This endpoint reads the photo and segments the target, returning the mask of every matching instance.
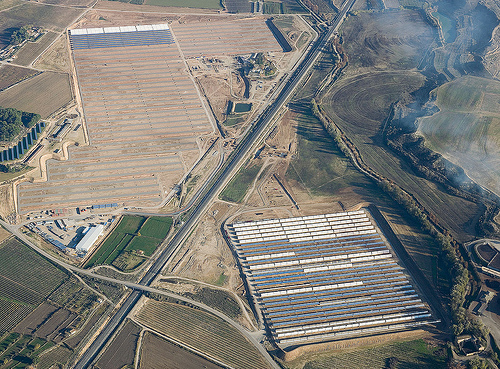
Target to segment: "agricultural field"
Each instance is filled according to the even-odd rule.
[[[448,229],[460,240],[469,240],[474,233],[471,223],[479,210],[476,204],[448,194],[434,183],[415,175],[412,169],[385,146],[383,139],[384,124],[390,110],[390,105],[423,86],[425,79],[420,73],[408,70],[417,66],[432,39],[432,31],[428,25],[412,11],[403,10],[395,12],[371,13],[361,13],[354,17],[349,17],[343,28],[343,35],[349,60],[349,64],[343,76],[326,92],[320,104],[328,115],[344,132],[357,147],[365,163],[384,176],[394,181],[411,193],[430,211],[438,216],[443,225]]]
[[[21,0],[3,0],[1,1],[0,2],[0,10],[4,10],[18,5],[24,2]]]
[[[0,243],[1,243],[12,235],[11,233],[1,226],[0,227]]]
[[[0,91],[4,90],[9,87],[25,79],[40,73],[40,72],[32,69],[20,67],[15,66],[7,64],[2,64],[0,67]]]
[[[125,324],[104,352],[97,362],[97,367],[101,369],[120,369],[126,367],[134,367],[135,350],[142,328],[128,319]]]
[[[419,125],[418,132],[425,137],[425,143],[433,150],[440,153],[450,161],[462,167],[471,178],[481,185],[495,192],[500,195],[500,172],[491,168],[498,168],[500,164],[500,82],[478,77],[466,76],[443,85],[437,89],[437,99],[436,104],[440,111],[432,115],[419,119]]]
[[[146,331],[142,340],[139,369],[157,368],[162,367],[167,369],[171,368],[198,369],[196,368],[217,369],[221,368],[221,367],[205,359],[158,336]],[[168,366],[165,368],[165,358],[168,357]]]
[[[222,320],[208,313],[178,304],[160,302],[148,299],[136,316],[140,323],[187,346],[197,350],[236,369],[263,369],[269,367],[255,347],[251,344],[234,328]]]
[[[157,287],[163,289],[176,293],[189,298],[193,300],[201,302],[220,311],[232,319],[236,319],[243,316],[240,306],[233,296],[228,292],[224,290],[207,287],[199,286],[190,282],[186,282],[173,278],[162,278],[157,282]],[[222,284],[228,276],[221,274],[219,278],[221,283],[218,284]]]
[[[43,73],[22,82],[5,91],[0,91],[0,106],[7,107],[12,107],[19,110],[35,112],[46,118],[59,109],[70,102],[73,98],[70,84],[69,77],[66,73],[44,72]]]
[[[446,348],[440,343],[432,342],[421,339],[403,342],[396,342],[385,345],[371,347],[366,349],[346,350],[333,354],[319,354],[319,358],[311,360],[304,364],[307,357],[297,359],[295,362],[286,363],[293,369],[328,369],[332,368],[339,369],[348,369],[352,368],[367,369],[406,368],[424,368],[443,369],[447,368],[447,355]]]
[[[231,13],[249,13],[251,10],[251,5],[248,0],[225,0],[225,6],[228,12]]]
[[[42,353],[54,346],[54,343],[50,342],[38,337],[34,337],[26,335],[22,335],[17,333],[11,333],[0,338],[0,363],[3,364],[2,368],[24,368],[39,361],[39,358]]]
[[[53,265],[13,237],[0,245],[0,298],[3,304],[7,304],[0,312],[0,335],[11,329],[23,319],[50,295],[54,290],[60,286],[67,277],[65,273]]]
[[[53,349],[49,351],[44,355],[40,357],[37,367],[37,369],[49,369],[53,367],[59,363],[60,367],[67,363],[69,359],[73,352],[64,346],[58,346]]]
[[[404,88],[417,89],[423,81],[420,74],[403,73],[373,73],[341,80],[327,95],[322,102],[322,106],[330,117],[356,145],[365,163],[384,176],[396,182],[405,189],[416,196],[423,205],[438,216],[445,226],[461,239],[469,239],[471,230],[467,228],[469,220],[473,218],[478,210],[477,206],[473,203],[446,193],[433,183],[415,175],[409,165],[399,159],[384,145],[381,133],[391,102],[398,99],[398,94],[405,93]],[[372,95],[380,92],[379,99],[373,99]],[[343,100],[338,100],[341,95]]]
[[[27,42],[15,55],[15,63],[24,66],[29,66],[58,36],[57,32],[48,32],[35,42]]]
[[[287,179],[293,181],[299,186],[309,191],[314,195],[319,196],[334,196],[342,190],[355,184],[361,187],[364,183],[368,188],[371,184],[367,178],[356,170],[349,161],[336,147],[332,139],[325,130],[319,121],[313,116],[308,107],[301,112],[297,109],[293,112],[295,113],[291,123],[296,126],[297,132],[298,147],[296,158],[290,162],[286,175]],[[339,198],[343,201],[346,199]]]
[[[400,70],[410,69],[416,67],[433,41],[434,35],[432,27],[424,20],[419,12],[410,10],[398,10],[400,11],[364,13],[360,13],[353,17],[349,17],[342,27],[345,47],[349,58],[350,66],[346,72],[350,74],[358,73],[358,68],[368,68]]]
[[[225,201],[235,202],[238,203],[242,201],[248,189],[257,175],[260,170],[261,166],[257,164],[241,168],[238,172],[221,193],[220,198]]]
[[[165,217],[154,217],[124,216],[116,227],[108,236],[97,251],[94,253],[85,266],[90,267],[98,265],[113,265],[121,270],[132,270],[144,262],[146,258],[151,256],[159,245],[167,235],[172,224],[172,219]]]
[[[98,306],[98,296],[79,282],[75,277],[68,277],[66,273],[26,246],[15,238],[11,238],[0,244],[0,363],[6,364],[6,368],[25,367],[38,361],[37,367],[47,368],[56,362],[65,363],[72,351],[62,346],[46,351],[56,345],[59,345],[69,337],[69,331],[83,329],[79,334],[71,337],[72,343],[77,346],[92,326],[85,325],[90,314],[94,312],[93,317],[99,318],[104,311],[105,304]]]
[[[58,32],[62,31],[74,21],[84,10],[76,8],[54,6],[46,5],[30,2],[26,2],[16,7],[0,13],[0,48],[7,46],[10,41],[10,36],[12,29],[20,27],[24,25],[31,24],[49,30]]]

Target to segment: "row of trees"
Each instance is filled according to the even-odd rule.
[[[41,118],[39,114],[31,113],[22,111],[12,108],[6,108],[0,107],[0,141],[10,142],[19,134],[25,129],[32,128]]]

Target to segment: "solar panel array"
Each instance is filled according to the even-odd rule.
[[[235,223],[228,226],[229,235],[257,301],[276,341],[285,346],[323,340],[335,339],[407,329],[429,323],[433,320],[429,308],[422,301],[364,210],[333,214]]]
[[[157,44],[148,46],[136,46],[74,49],[73,53],[90,146],[70,146],[68,161],[50,161],[47,166],[47,182],[23,183],[18,186],[18,207],[20,213],[54,208],[112,203],[129,206],[151,206],[158,205],[175,184],[194,163],[201,153],[196,138],[213,131],[194,84],[187,73],[176,44]],[[111,37],[117,33],[103,31],[103,35]],[[145,35],[147,31],[138,30],[137,35]],[[77,30],[72,30],[73,39]]]
[[[70,42],[72,50],[79,49],[108,48],[113,47],[142,46],[166,44],[173,44],[174,40],[167,24],[158,24],[156,25],[128,26],[122,27],[112,27],[98,28],[78,29],[70,30]]]
[[[183,53],[187,57],[213,56],[232,55],[241,55],[260,52],[281,52],[282,48],[267,25],[265,19],[253,18],[248,18],[244,19],[229,19],[222,21],[207,21],[180,23],[176,23],[171,25],[177,41],[179,44]]]

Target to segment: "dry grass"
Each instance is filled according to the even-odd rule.
[[[47,70],[66,72],[69,73],[71,69],[70,61],[70,57],[68,49],[68,41],[66,36],[62,35],[35,63],[36,68]]]

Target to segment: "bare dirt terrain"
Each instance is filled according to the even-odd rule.
[[[64,33],[63,35],[59,37],[49,49],[36,61],[35,66],[37,68],[46,70],[59,71],[63,72],[70,73],[71,69],[68,41],[67,37]]]
[[[118,334],[116,336],[100,358],[97,363],[97,366],[102,369],[119,369],[129,365],[133,367],[135,355],[135,348],[141,331],[141,327],[129,320],[125,324]]]
[[[71,148],[70,161],[49,164],[48,182],[35,185],[22,185],[20,191],[20,212],[57,206],[66,206],[95,203],[135,203],[143,205],[158,205],[175,184],[194,163],[203,148],[198,146],[197,137],[209,133],[211,128],[194,86],[186,74],[175,44],[147,47],[148,54],[140,56],[146,47],[75,50],[75,57],[85,110],[85,118],[91,146]],[[168,59],[170,63],[158,64],[158,59]],[[144,114],[148,116],[147,123],[143,119]]]
[[[170,342],[150,332],[146,332],[142,340],[140,362],[139,368],[144,369],[154,368],[173,369],[194,369],[198,368],[217,369],[221,368],[221,367]],[[164,359],[168,356],[168,360]]]

